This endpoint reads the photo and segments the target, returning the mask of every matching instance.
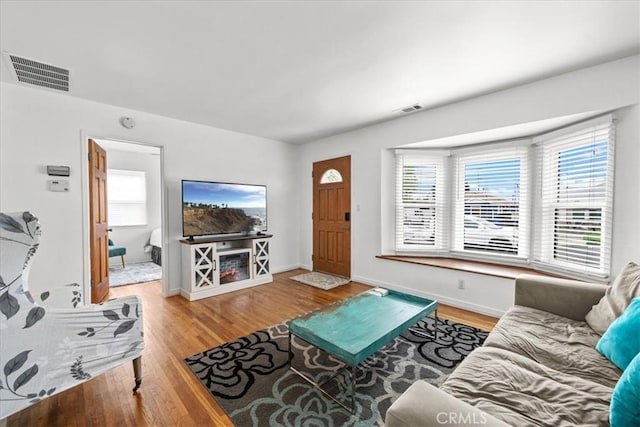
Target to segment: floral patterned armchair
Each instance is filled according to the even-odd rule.
[[[141,297],[135,296],[114,299],[99,305],[80,305],[82,298],[80,285],[73,284],[35,295],[28,289],[28,276],[31,263],[39,245],[40,227],[36,217],[27,212],[15,214],[0,214],[0,368],[4,370],[0,375],[0,420],[41,400],[70,388],[125,362],[133,360],[136,392],[141,382],[141,355],[144,345]]]

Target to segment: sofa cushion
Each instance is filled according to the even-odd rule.
[[[385,420],[385,427],[405,427],[445,425],[449,427],[472,427],[480,425],[495,427],[508,427],[508,425],[486,413],[465,403],[458,399],[440,390],[422,379],[412,384],[393,404],[386,413]]]
[[[640,353],[630,363],[620,379],[613,392],[610,411],[610,421],[611,427],[623,427],[635,425],[640,419]]]
[[[482,347],[475,350],[462,362],[441,387],[442,390],[474,406],[511,425],[524,426],[555,425],[607,425],[609,417],[609,404],[613,389],[604,385],[562,372],[540,364],[520,354],[493,347]]]
[[[598,304],[594,305],[585,318],[587,324],[597,332],[602,335],[613,321],[621,315],[634,297],[640,297],[640,266],[630,261],[623,269],[601,299]]]
[[[621,374],[620,370],[595,349],[597,343],[600,336],[596,333],[584,322],[573,320],[533,308],[520,306],[514,306],[502,317],[486,340],[483,346],[498,348],[519,354],[552,369],[612,388],[614,387]]]
[[[640,339],[638,339],[640,328],[640,298],[634,298],[623,314],[614,321],[606,331],[597,344],[596,349],[610,360],[622,370],[625,370],[629,364],[640,351]]]

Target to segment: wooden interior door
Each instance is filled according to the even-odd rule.
[[[91,271],[91,303],[97,303],[102,302],[108,297],[109,289],[108,238],[107,205],[107,162],[106,151],[99,146],[96,142],[90,139],[89,144],[89,188],[90,220],[90,249]]]
[[[350,169],[351,161],[350,156],[313,163],[313,270],[334,274],[350,278],[351,272],[351,232],[350,213],[351,201]]]

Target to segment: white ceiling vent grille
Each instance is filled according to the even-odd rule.
[[[69,92],[69,77],[70,71],[62,68],[9,54],[9,57],[18,81],[34,85]]]
[[[408,113],[413,112],[419,110],[423,108],[422,106],[418,104],[415,104],[408,107],[403,108],[399,111],[401,111],[404,113]]]

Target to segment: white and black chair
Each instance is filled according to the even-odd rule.
[[[0,367],[3,371],[0,393],[0,420],[48,397],[73,387],[128,361],[133,361],[135,382],[134,393],[139,389],[141,381],[141,356],[144,346],[143,331],[142,302],[140,297],[134,296],[113,299],[101,304],[82,305],[82,286],[75,284],[60,287],[34,295],[28,287],[29,270],[39,246],[40,228],[37,218],[28,212],[7,214],[0,213]]]

